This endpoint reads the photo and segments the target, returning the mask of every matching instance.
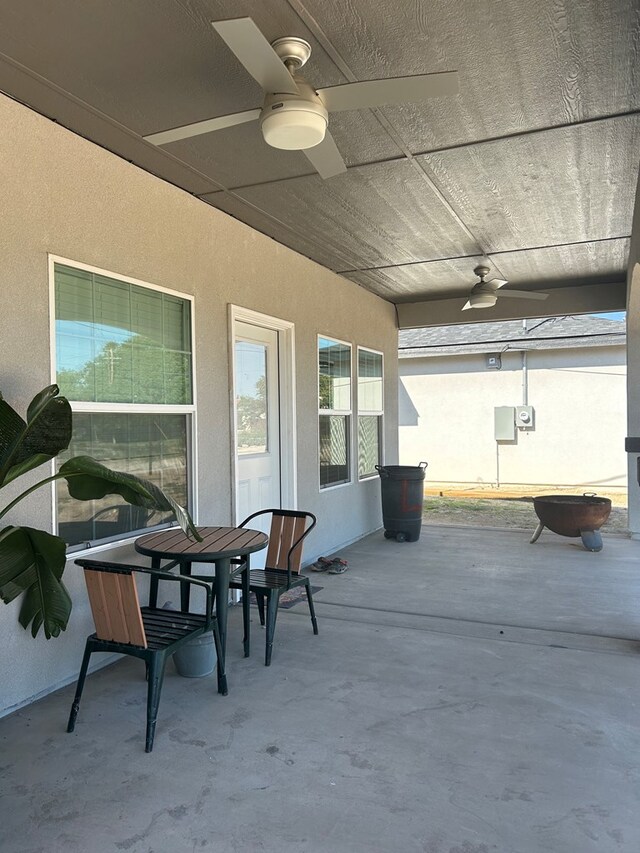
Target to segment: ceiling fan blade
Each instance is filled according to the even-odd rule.
[[[439,72],[429,74],[349,83],[317,90],[328,111],[339,111],[377,107],[386,105],[420,101],[433,97],[453,95],[459,93],[459,72]]]
[[[497,295],[501,298],[506,296],[509,297],[529,299],[540,300],[544,300],[550,295],[547,293],[533,291],[503,290]]]
[[[256,109],[218,117],[144,136],[143,139],[155,145],[162,145],[229,127],[259,119],[261,109]]]
[[[212,22],[214,28],[246,69],[267,93],[281,93],[298,94],[298,88],[286,67],[252,19],[248,17],[229,20]]]
[[[484,283],[484,287],[491,290],[491,291],[495,291],[507,284],[509,282],[506,280],[496,279],[492,279],[489,281]]]
[[[470,301],[467,301],[461,310],[468,310],[473,308],[473,307]]]
[[[302,151],[306,156],[319,174],[324,179],[346,172],[346,165],[340,153],[332,136],[327,129],[323,141],[317,145]]]

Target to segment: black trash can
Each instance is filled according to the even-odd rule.
[[[419,466],[392,465],[386,466],[376,466],[381,480],[381,490],[383,523],[385,530],[385,538],[413,542],[419,539],[422,521],[425,471],[427,463],[422,461]]]

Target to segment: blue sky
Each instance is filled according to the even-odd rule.
[[[56,319],[57,347],[57,369],[79,370],[95,359],[101,351],[102,347],[108,343],[122,343],[131,338],[134,334],[128,330],[104,324],[79,321]]]
[[[626,312],[610,312],[608,313],[595,314],[591,316],[593,316],[624,322],[626,318]]]

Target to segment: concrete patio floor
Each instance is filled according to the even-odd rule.
[[[427,527],[418,543],[399,545],[376,533],[342,552],[351,565],[345,576],[313,575],[321,635],[313,637],[305,603],[280,612],[272,667],[262,666],[263,636],[256,625],[252,658],[241,658],[241,615],[235,607],[230,617],[227,698],[216,695],[214,678],[183,679],[170,670],[166,678],[153,754],[144,754],[145,685],[140,665],[128,658],[89,677],[74,735],[64,733],[73,687],[66,688],[0,721],[0,850],[4,853],[118,853],[169,853],[263,851],[302,853],[614,853],[640,851],[640,729],[638,725],[640,694],[640,543],[608,536],[601,554],[587,553],[578,542],[546,533],[531,547],[526,532]]]

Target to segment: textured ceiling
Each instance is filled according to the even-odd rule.
[[[636,0],[420,0],[111,0],[99,3],[23,0],[0,7],[0,90],[391,301],[399,303],[462,296],[474,282],[473,268],[482,258],[500,276],[525,289],[617,281],[624,276],[640,152],[640,8]],[[347,173],[322,181],[302,153],[273,150],[263,142],[257,123],[245,124],[156,148],[140,138],[145,134],[262,105],[262,90],[211,28],[211,21],[250,15],[269,41],[286,34],[304,37],[314,49],[304,75],[319,88],[349,81],[458,69],[461,94],[420,104],[334,114],[330,129],[349,168]]]

